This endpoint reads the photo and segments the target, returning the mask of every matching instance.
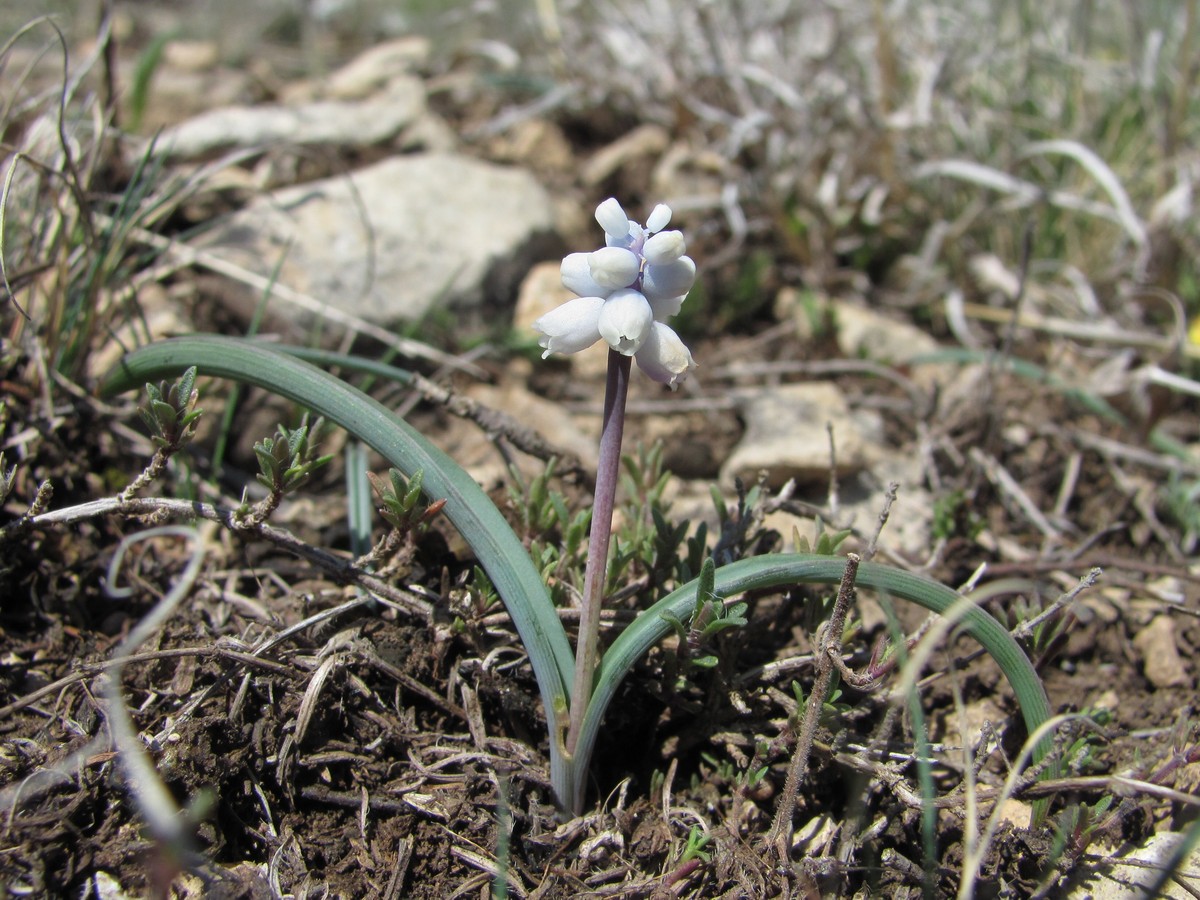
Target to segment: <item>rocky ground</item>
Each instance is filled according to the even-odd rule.
[[[1042,247],[1029,224],[979,237],[968,214],[939,220],[937,199],[899,176],[838,175],[840,144],[772,205],[784,177],[767,139],[728,150],[733,124],[705,131],[706,106],[591,104],[586,79],[539,83],[498,44],[416,32],[364,41],[303,19],[300,38],[264,26],[262,51],[231,61],[228,43],[157,36],[197,26],[133,4],[117,8],[106,46],[77,21],[68,41],[72,90],[60,130],[62,50],[41,24],[7,48],[3,76],[17,86],[1,126],[7,162],[0,450],[15,472],[0,523],[0,767],[5,825],[0,877],[6,896],[450,897],[1077,896],[1140,896],[1197,821],[1200,748],[1195,702],[1200,572],[1195,560],[1200,434],[1192,391],[1200,352],[1155,298],[1186,285],[1194,237],[1160,204],[1144,216],[1113,203],[1124,227],[1146,231],[1102,266],[1074,245]],[[827,707],[783,857],[765,844],[795,740],[796,686],[811,689],[813,634],[826,598],[812,589],[748,596],[748,624],[721,642],[719,667],[683,681],[673,677],[671,644],[652,653],[626,682],[601,735],[586,816],[563,823],[551,803],[543,716],[532,674],[505,614],[473,593],[471,548],[438,521],[387,570],[407,608],[371,604],[342,577],[272,542],[202,522],[203,564],[182,605],[119,673],[123,695],[162,782],[185,811],[191,856],[151,839],[111,740],[110,666],[115,647],[182,577],[191,550],[176,537],[142,541],[110,572],[121,539],[147,526],[145,509],[111,510],[55,525],[54,514],[119,494],[151,457],[130,397],[99,400],[95,385],[127,347],[186,332],[251,333],[389,360],[426,375],[425,386],[373,389],[469,471],[520,528],[521,488],[558,456],[556,486],[573,513],[589,504],[606,354],[540,360],[529,323],[570,296],[557,276],[561,254],[596,245],[595,204],[613,194],[639,219],[659,200],[671,201],[702,275],[678,322],[701,368],[674,394],[635,374],[625,440],[632,455],[660,445],[671,521],[722,527],[712,488],[736,507],[737,484],[761,488],[742,522],[760,551],[791,548],[823,526],[850,532],[843,550],[865,551],[896,485],[876,559],[958,586],[1014,580],[987,607],[1023,637],[1057,713],[1081,713],[1059,740],[1063,771],[999,804],[995,800],[1026,735],[1000,670],[965,637],[945,640],[929,661],[920,691],[934,753],[935,839],[925,839],[911,724],[881,692],[842,686]],[[254,490],[255,444],[296,413],[283,401],[202,379],[200,436],[141,497],[183,497],[231,507]],[[343,435],[324,440],[335,460],[272,516],[271,525],[349,560]],[[846,635],[850,666],[862,669],[888,626],[881,599],[862,592]],[[615,628],[658,596],[634,577],[607,627]],[[971,848],[993,811],[996,827],[977,875],[961,887]],[[1200,891],[1200,861],[1192,857],[1168,885],[1180,897]],[[902,627],[915,637],[927,624],[921,610],[898,608]],[[551,449],[527,449],[514,422],[533,430]],[[1048,824],[1030,822],[1034,801],[1052,797]],[[1075,261],[1049,274],[1051,251]],[[1068,306],[1064,283],[1091,300]],[[1035,634],[1019,628],[1052,608]]]

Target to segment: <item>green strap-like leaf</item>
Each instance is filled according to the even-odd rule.
[[[423,487],[429,497],[447,500],[443,513],[469,543],[507,607],[534,668],[552,735],[558,733],[557,710],[569,705],[574,665],[571,648],[545,586],[522,545],[490,498],[460,466],[401,419],[373,399],[330,374],[263,343],[218,336],[193,336],[158,342],[132,352],[108,374],[101,388],[105,396],[140,387],[150,380],[171,377],[194,365],[202,375],[221,377],[252,384],[289,399],[338,424],[370,446],[409,477],[422,470]],[[564,765],[551,739],[552,773]]]
[[[596,689],[584,720],[576,751],[581,759],[590,757],[603,716],[618,687],[635,662],[670,631],[669,616],[686,621],[695,604],[698,579],[685,584],[644,612],[615,640],[602,659],[596,680]],[[806,583],[838,584],[846,567],[844,558],[799,554],[781,554],[738,561],[716,570],[714,593],[726,598],[748,591]],[[1008,632],[986,611],[973,605],[962,612],[961,625],[994,658],[1015,691],[1026,725],[1031,733],[1050,716],[1049,702],[1041,681],[1024,652]],[[944,613],[964,598],[948,587],[923,577],[879,564],[861,563],[855,580],[858,585],[915,603],[935,613]],[[1039,760],[1051,749],[1048,739],[1039,744],[1033,757]],[[1034,807],[1039,819],[1045,810],[1045,801]]]
[[[131,353],[106,379],[102,390],[109,395],[144,385],[149,380],[174,376],[193,365],[203,374],[254,384],[285,397],[348,429],[409,477],[421,470],[427,496],[446,499],[445,516],[459,529],[504,600],[529,656],[538,681],[550,730],[551,777],[560,802],[580,808],[585,774],[602,718],[619,685],[634,663],[670,630],[670,619],[688,622],[696,604],[698,583],[689,582],[648,610],[621,634],[603,658],[574,759],[565,758],[560,745],[573,677],[573,653],[542,580],[521,543],[490,499],[461,467],[379,403],[326,372],[265,345],[217,336],[196,336],[157,343]],[[714,589],[717,596],[728,597],[747,591],[801,583],[838,583],[845,561],[835,557],[794,554],[744,560],[717,570]],[[970,607],[962,614],[962,624],[996,660],[1013,687],[1030,731],[1049,717],[1049,705],[1042,684],[1022,650],[996,620],[979,608]],[[858,570],[858,583],[943,614],[962,599],[954,591],[927,579],[884,566],[863,563]],[[1040,759],[1050,748],[1047,740],[1036,748]],[[1044,801],[1034,808],[1040,816]]]

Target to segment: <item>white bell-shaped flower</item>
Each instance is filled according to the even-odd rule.
[[[635,358],[640,369],[653,380],[668,385],[674,390],[678,385],[696,365],[688,348],[670,327],[660,322],[654,322]]]
[[[664,323],[679,312],[686,295],[681,294],[673,297],[661,298],[655,298],[647,297],[655,321]]]
[[[580,297],[569,301],[542,316],[533,323],[533,328],[540,333],[539,344],[545,349],[543,359],[555,352],[568,354],[578,352],[591,346],[601,339],[599,328],[599,316],[606,299],[599,297]]]
[[[613,350],[628,356],[634,355],[638,351],[650,330],[654,320],[653,312],[647,300],[640,292],[630,289],[625,289],[616,292],[606,299],[599,313],[598,328],[600,334]]]
[[[553,352],[576,353],[602,339],[615,351],[635,358],[640,368],[653,380],[676,387],[696,365],[687,347],[665,321],[678,312],[695,280],[696,266],[686,254],[686,241],[679,230],[664,231],[671,218],[671,208],[661,203],[653,209],[645,227],[627,218],[625,211],[613,197],[598,205],[594,216],[605,232],[605,247],[590,253],[571,253],[563,259],[561,269],[563,284],[579,296],[533,322],[546,356]]]
[[[611,291],[627,288],[635,283],[641,271],[641,261],[638,256],[629,250],[618,247],[605,247],[591,253],[588,258],[591,277],[596,284]]]

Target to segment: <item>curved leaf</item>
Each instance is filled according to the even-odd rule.
[[[569,706],[574,665],[573,653],[544,583],[518,538],[488,496],[457,463],[378,402],[330,374],[263,343],[218,336],[193,336],[157,342],[132,352],[107,375],[100,390],[107,396],[142,386],[146,382],[178,374],[193,365],[204,375],[222,377],[258,386],[289,399],[338,424],[380,453],[389,463],[410,477],[422,470],[424,489],[431,498],[447,500],[443,512],[471,547],[505,603],[531,661],[539,686],[551,734],[552,777],[556,785],[574,780],[574,768],[561,758],[554,736],[559,733],[559,710]]]
[[[695,606],[698,578],[677,589],[644,612],[615,640],[601,660],[591,703],[586,714],[577,746],[577,756],[586,761],[590,757],[603,716],[617,689],[636,661],[672,630],[667,616],[686,621]],[[838,584],[845,568],[844,558],[799,554],[782,554],[739,561],[716,570],[715,591],[719,597],[730,597],[747,591],[805,583]],[[976,606],[963,610],[961,625],[996,661],[1013,688],[1030,734],[1050,716],[1049,702],[1042,683],[1021,647],[990,614]],[[880,564],[861,563],[855,584],[908,600],[940,615],[963,600],[960,594],[932,580]],[[1039,760],[1051,749],[1049,740],[1042,740],[1035,750],[1034,759]]]

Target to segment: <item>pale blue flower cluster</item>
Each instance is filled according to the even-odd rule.
[[[576,353],[603,339],[615,351],[635,358],[641,370],[654,380],[675,388],[696,365],[689,350],[665,321],[678,312],[695,279],[696,265],[686,254],[686,244],[681,231],[663,231],[672,216],[670,208],[660,203],[651,213],[644,227],[628,218],[617,200],[610,197],[597,207],[595,217],[606,233],[606,246],[591,253],[573,253],[564,258],[561,269],[563,284],[579,296],[534,321],[533,328],[540,333],[539,344],[545,349],[544,358],[555,352]]]

